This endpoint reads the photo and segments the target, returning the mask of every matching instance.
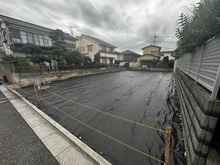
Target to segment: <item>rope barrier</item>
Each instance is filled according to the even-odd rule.
[[[45,90],[53,94],[58,96],[59,97],[65,99],[63,100],[67,100],[71,102],[79,105],[92,110],[99,112],[104,114],[118,119],[123,120],[127,122],[128,122],[138,125],[151,129],[156,130],[154,131],[159,131],[164,133],[167,132],[163,130],[158,128],[147,125],[140,123],[139,123],[135,121],[131,120],[115,115],[114,115],[110,113],[105,112],[95,108],[89,106],[84,104],[82,104],[78,102],[62,96],[56,93],[49,90]]]
[[[57,110],[61,112],[67,116],[78,122],[83,125],[101,134],[106,137],[107,137],[112,140],[117,142],[133,150],[146,156],[157,161],[161,163],[166,163],[162,161],[161,160],[146,153],[131,146],[119,140],[115,139],[115,138],[100,131],[79,120],[63,111],[58,108],[46,100],[44,98],[40,97],[42,99],[48,104]]]
[[[43,101],[47,103],[47,104],[51,106],[62,113],[74,120],[85,126],[102,135],[116,142],[121,144],[122,145],[127,147],[143,155],[147,156],[147,157],[155,160],[161,163],[165,164],[165,162],[159,159],[144,152],[125,143],[119,140],[96,129],[81,121],[65,112],[60,109],[49,102],[43,98],[39,96],[40,99],[45,100]],[[156,128],[156,129],[153,127],[149,126],[139,123],[137,124],[148,128],[150,128],[166,133],[166,131],[161,130]],[[124,118],[123,118],[122,119],[123,120],[131,122],[136,124],[138,123]],[[86,107],[93,108],[91,109],[97,110],[97,109],[87,106],[77,102],[78,104],[83,106]],[[28,95],[32,95],[28,93],[20,89],[18,89],[22,92]],[[117,118],[121,119],[122,118],[115,115],[110,114],[108,115],[110,115]],[[105,114],[109,114],[108,113],[104,112]],[[69,100],[68,98],[67,100]],[[99,109],[98,111],[100,111]]]

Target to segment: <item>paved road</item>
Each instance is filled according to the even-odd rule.
[[[17,111],[12,105],[6,98],[0,90],[0,148],[0,164],[3,165],[41,165],[45,164],[50,165],[56,165],[60,164],[57,161],[48,150],[37,136],[20,115]]]
[[[74,78],[68,80],[55,82],[51,84],[51,91],[69,99],[73,100],[81,104],[115,115],[144,124],[163,129],[166,124],[172,126],[172,139],[170,164],[184,164],[183,151],[183,147],[180,134],[179,124],[172,121],[174,112],[171,103],[170,95],[173,93],[174,85],[172,78],[172,73],[153,72],[133,71],[125,71],[121,72],[98,75]],[[59,97],[47,91],[40,91],[39,95],[52,104],[66,113],[99,131],[135,148],[164,161],[163,154],[165,143],[163,133],[158,132],[135,124],[124,121],[79,105]],[[87,144],[92,148],[99,153],[104,153],[104,157],[113,164],[125,165],[148,164],[159,165],[160,163],[144,155],[139,153],[133,149],[127,147],[116,141],[85,126],[62,113],[42,100],[42,102],[39,108],[49,115],[55,120],[75,135],[81,138],[81,140]],[[28,87],[23,89],[32,95],[26,95],[31,102],[36,102],[32,87]]]

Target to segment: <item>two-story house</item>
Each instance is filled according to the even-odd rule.
[[[1,29],[0,38],[0,51],[2,55],[7,55],[11,54],[12,55],[26,58],[32,55],[26,54],[20,51],[20,47],[21,47],[27,43],[31,43],[40,46],[40,47],[43,51],[43,55],[53,58],[51,54],[50,47],[53,46],[53,42],[49,37],[50,32],[53,30],[48,28],[44,27],[31,23],[20,20],[6,16],[2,15],[0,15],[0,25]],[[75,38],[66,33],[64,33],[65,39],[66,45],[65,43],[66,48],[70,50],[74,50],[75,48]],[[52,60],[52,65],[55,65],[56,61]]]
[[[137,62],[137,58],[141,56],[141,55],[132,51],[128,50],[124,51],[120,53],[123,55],[123,61],[126,62]]]
[[[101,60],[100,61],[101,63],[106,64],[114,64],[116,59],[117,59],[117,54],[115,51],[115,50],[117,47],[104,41],[94,37],[87,35],[82,34],[81,36],[77,37],[77,40],[76,45],[77,49],[81,50],[81,52],[87,56],[89,56],[93,61],[94,59],[94,55],[97,55],[95,54],[100,53]]]
[[[154,62],[155,60],[159,60],[160,58],[159,53],[161,49],[161,47],[153,45],[148,45],[150,46],[147,46],[143,48],[142,47],[143,53],[143,55],[137,58],[138,66],[139,67],[151,67],[155,65]]]

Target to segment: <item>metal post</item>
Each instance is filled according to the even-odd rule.
[[[204,54],[205,48],[206,45],[204,45],[201,47],[202,51],[201,49],[202,52],[200,56],[198,67],[197,74],[196,75],[195,82],[197,82],[198,78],[201,65],[202,59]]]
[[[216,76],[214,85],[212,90],[211,99],[215,100],[217,97],[219,91],[220,85],[220,64],[218,70],[218,71]]]
[[[40,101],[37,90],[36,89],[35,83],[33,82],[34,91],[35,93],[38,104],[40,104]]]
[[[167,126],[165,134],[166,143],[164,155],[165,159],[164,165],[168,165],[169,164],[169,160],[170,146],[170,142],[171,128],[168,126]]]

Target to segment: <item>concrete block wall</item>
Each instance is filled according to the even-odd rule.
[[[73,77],[77,77],[91,75],[107,73],[123,71],[127,69],[125,68],[110,68],[106,69],[96,69],[78,70],[69,71],[58,73],[47,73],[39,76],[41,76],[42,83],[49,81],[53,81],[62,80],[68,79]],[[16,79],[15,83],[19,83],[19,85],[23,87],[25,86],[32,85],[33,81],[33,77],[36,76],[31,74],[24,75],[26,74],[18,75],[20,74],[16,74]]]
[[[186,75],[180,70],[177,67],[175,74],[176,86],[180,101],[181,107],[181,111],[183,126],[183,136],[185,144],[186,151],[187,157],[187,164],[192,165],[205,165],[207,161],[207,157],[209,153],[210,149],[210,145],[215,127],[218,120],[218,116],[220,111],[220,101],[216,100],[210,100],[210,93],[205,89],[199,85],[194,82],[191,78]]]

